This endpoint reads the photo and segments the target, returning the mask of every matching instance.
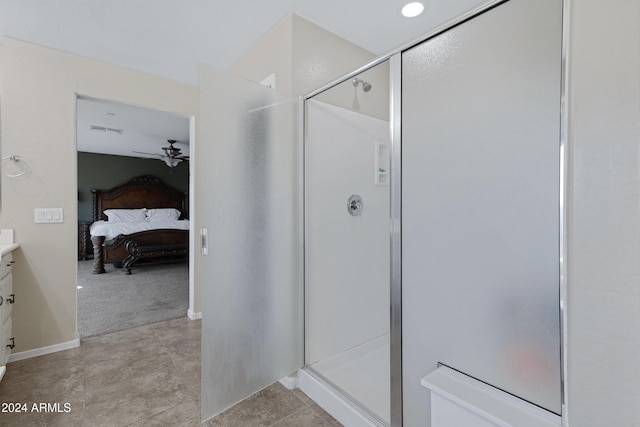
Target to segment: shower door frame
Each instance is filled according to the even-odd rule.
[[[366,64],[301,97],[301,135],[303,151],[302,177],[303,181],[303,205],[304,309],[304,369],[308,370],[334,388],[346,398],[373,418],[378,419],[371,411],[356,402],[310,367],[307,340],[309,324],[307,302],[309,280],[307,262],[308,246],[308,182],[306,174],[308,167],[308,157],[306,116],[308,100],[384,62],[389,61],[389,86],[390,94],[389,117],[391,150],[390,169],[390,386],[390,427],[399,427],[403,425],[402,342],[402,242],[401,238],[402,190],[402,108],[402,53],[508,1],[504,0],[491,0],[378,57]],[[561,414],[562,426],[568,426],[567,407],[568,395],[567,372],[567,270],[567,224],[568,144],[568,74],[569,20],[570,0],[559,0],[562,4],[561,69],[561,85],[559,152],[559,251],[558,255],[559,269],[560,352]]]
[[[391,229],[390,250],[390,333],[391,413],[390,426],[402,426],[402,399],[401,306],[400,207],[400,137],[401,51],[395,51],[380,57],[326,85],[319,88],[301,98],[301,109],[303,152],[303,172],[304,190],[303,215],[304,231],[303,235],[304,251],[304,312],[305,330],[304,368],[339,393],[366,416],[378,423],[382,421],[379,416],[344,392],[309,365],[310,360],[306,338],[309,334],[309,321],[307,305],[309,278],[308,257],[308,212],[309,192],[307,174],[309,161],[308,132],[306,123],[307,101],[320,94],[360,74],[388,61],[390,74],[389,82],[390,104],[389,108],[390,162],[390,225]]]

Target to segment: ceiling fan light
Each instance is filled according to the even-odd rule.
[[[172,168],[177,166],[181,161],[181,159],[169,157],[164,157],[162,160],[170,167]]]

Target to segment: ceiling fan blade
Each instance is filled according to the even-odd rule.
[[[175,159],[181,161],[189,161],[189,156],[183,156],[180,149],[174,146],[175,140],[168,140],[169,144],[169,147],[161,147],[165,154],[152,153],[136,151],[131,152],[141,154],[158,157],[163,160],[168,159]]]
[[[166,156],[154,153],[141,152],[137,151],[132,151],[133,153],[142,154],[150,155],[160,157],[164,157]]]

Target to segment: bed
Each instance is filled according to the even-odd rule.
[[[105,273],[105,264],[112,263],[117,268],[123,268],[128,275],[135,264],[152,264],[184,260],[188,258],[189,232],[189,224],[187,210],[187,194],[180,191],[164,183],[156,177],[145,175],[136,177],[125,183],[108,190],[91,190],[93,197],[93,222],[90,227],[90,232],[94,255],[92,273],[97,274]]]

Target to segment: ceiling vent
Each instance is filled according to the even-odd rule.
[[[90,125],[90,130],[93,131],[110,132],[114,133],[121,134],[123,133],[123,129],[118,129],[95,125]]]

